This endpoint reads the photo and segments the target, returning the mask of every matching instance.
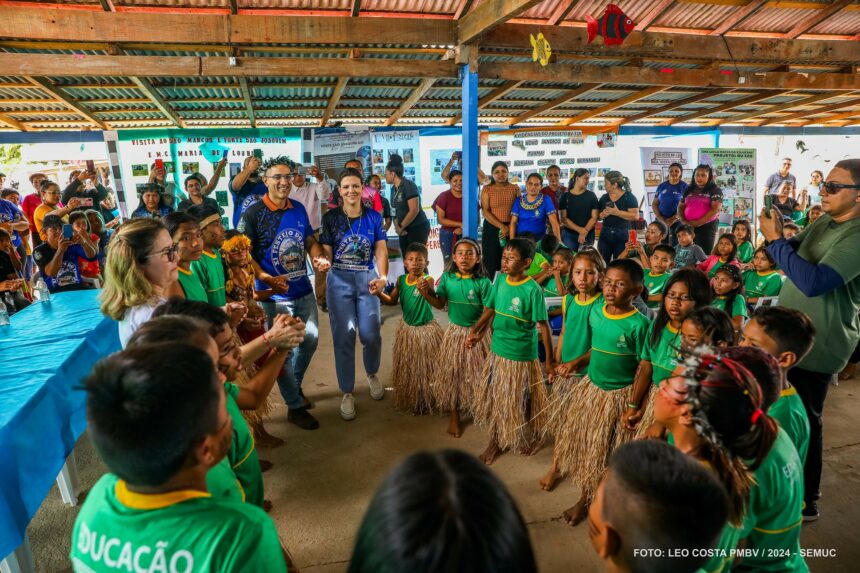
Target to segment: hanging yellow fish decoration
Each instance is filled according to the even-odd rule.
[[[552,52],[551,46],[542,33],[539,33],[536,38],[534,35],[530,34],[530,39],[533,50],[533,61],[540,61],[541,66],[545,66],[549,63]]]

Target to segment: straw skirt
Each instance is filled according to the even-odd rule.
[[[271,414],[274,409],[274,403],[272,397],[268,395],[263,404],[257,410],[243,410],[242,415],[249,424],[255,424],[262,423],[263,419]],[[242,387],[246,386],[249,382],[251,378],[257,374],[258,370],[256,363],[252,363],[243,367],[238,373],[234,382],[237,386]],[[233,342],[241,347],[244,343],[240,336],[234,331],[233,336]]]
[[[490,352],[483,368],[480,385],[475,390],[472,410],[475,422],[486,429],[494,441],[503,449],[523,450],[543,434],[547,418],[547,392],[538,360],[524,361],[512,361]]]
[[[658,386],[651,384],[648,392],[645,397],[642,407],[643,411],[642,417],[634,433],[635,439],[641,438],[655,421],[654,414],[654,400],[658,390]]]
[[[450,323],[444,333],[435,371],[433,391],[437,406],[443,412],[470,412],[473,404],[475,392],[481,381],[482,370],[490,349],[490,336],[486,335],[472,348],[465,348],[465,342],[472,328]]]
[[[397,410],[408,413],[417,414],[430,413],[434,408],[433,384],[443,333],[441,326],[434,320],[423,326],[411,326],[401,321],[397,328],[394,345],[393,370],[394,403]]]
[[[567,473],[575,484],[580,487],[588,499],[592,499],[608,466],[608,460],[614,448],[633,438],[634,433],[624,430],[621,424],[632,390],[632,386],[612,391],[603,390],[593,384],[587,375],[570,382],[569,395],[564,401],[566,413],[554,424],[556,438],[554,456],[561,471]]]

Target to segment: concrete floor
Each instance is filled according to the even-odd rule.
[[[447,419],[438,416],[412,417],[394,412],[390,392],[382,403],[371,400],[362,376],[356,390],[357,420],[346,423],[338,415],[340,394],[335,379],[330,331],[326,315],[322,315],[320,344],[304,384],[306,394],[318,404],[313,413],[322,421],[319,431],[306,432],[287,424],[282,401],[267,425],[270,432],[288,441],[282,448],[260,451],[260,457],[274,462],[274,468],[265,474],[266,497],[275,503],[271,514],[285,543],[305,573],[337,573],[345,571],[352,549],[355,533],[375,488],[394,465],[411,453],[421,449],[460,448],[478,455],[487,443],[484,432],[470,425],[460,440],[445,434]],[[860,551],[856,538],[860,525],[860,438],[855,423],[860,404],[860,378],[831,389],[826,412],[825,467],[820,505],[822,519],[803,528],[803,548],[836,549],[836,558],[807,559],[812,572],[858,571]],[[573,529],[560,520],[560,513],[577,499],[578,490],[566,481],[549,494],[540,490],[537,483],[550,464],[552,450],[545,448],[530,458],[508,453],[492,467],[511,490],[529,526],[539,567],[542,572],[575,571],[585,573],[603,570],[590,545],[585,525]],[[38,572],[68,571],[70,534],[77,510],[63,505],[55,486],[30,524],[29,533]],[[75,449],[83,488],[88,489],[105,470],[85,435]],[[383,336],[389,349],[400,314],[396,308],[384,308]],[[384,354],[380,378],[390,381],[391,356]],[[436,315],[444,325],[444,315]]]

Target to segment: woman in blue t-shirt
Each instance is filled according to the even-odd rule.
[[[665,224],[668,229],[668,242],[673,246],[678,243],[674,233],[681,223],[677,215],[678,206],[687,187],[687,183],[682,180],[682,166],[678,163],[671,163],[668,169],[668,179],[660,184],[656,189],[656,193],[651,205],[655,218]]]
[[[629,235],[629,231],[632,227],[632,222],[638,220],[639,216],[638,203],[630,188],[629,179],[618,171],[609,171],[604,178],[604,184],[607,192],[598,200],[599,216],[602,221],[602,226],[598,243],[598,250],[607,264],[612,260],[620,257],[625,250]]]
[[[551,226],[553,235],[560,239],[560,228],[557,213],[551,198],[541,192],[543,181],[542,176],[537,173],[532,173],[526,179],[526,193],[521,195],[519,199],[515,201],[512,207],[509,239],[512,239],[524,233],[531,233],[535,238],[538,243],[546,234],[547,224]]]
[[[384,397],[384,389],[377,376],[380,365],[382,347],[379,292],[387,286],[388,250],[380,213],[362,206],[363,178],[359,171],[349,168],[341,173],[338,182],[342,203],[340,207],[328,211],[323,215],[320,242],[331,265],[327,278],[326,297],[334,347],[336,373],[340,389],[344,393],[340,410],[343,420],[352,420],[355,416],[353,392],[355,381],[355,336],[357,330],[363,349],[363,360],[371,397],[377,401]]]

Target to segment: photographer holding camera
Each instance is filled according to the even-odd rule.
[[[99,204],[108,197],[109,193],[108,189],[98,183],[98,176],[91,161],[87,161],[87,170],[77,171],[73,171],[70,176],[69,185],[61,192],[61,203],[68,206],[72,198],[76,197],[80,199],[78,205],[69,211],[83,210],[98,208]]]

